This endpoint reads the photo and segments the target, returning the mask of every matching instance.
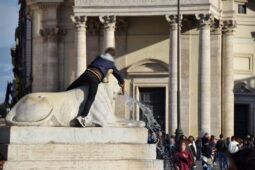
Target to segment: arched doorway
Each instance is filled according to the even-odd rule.
[[[168,121],[169,123],[168,116],[168,65],[162,61],[154,59],[145,59],[130,66],[127,70],[128,76],[131,80],[132,87],[133,91],[133,97],[140,101],[144,104],[148,106],[153,112],[154,117],[160,125],[162,129],[168,133]],[[135,108],[133,113],[134,113],[133,117],[138,120],[144,120],[144,115],[143,117],[142,112],[139,108]]]

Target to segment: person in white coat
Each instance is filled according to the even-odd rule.
[[[239,151],[239,144],[236,140],[234,136],[232,136],[231,139],[231,141],[228,146],[228,150],[231,154],[235,153]]]

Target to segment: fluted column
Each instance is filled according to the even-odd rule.
[[[199,104],[198,109],[199,113],[199,133],[202,134],[207,133],[205,132],[210,133],[211,129],[210,127],[211,125],[211,62],[210,41],[211,43],[210,36],[210,28],[211,16],[207,14],[200,14],[196,16],[199,21],[199,90],[198,94],[199,100]]]
[[[104,34],[103,45],[103,52],[106,48],[111,47],[115,47],[115,36],[116,20],[116,16],[100,16],[99,19],[100,21],[103,25],[104,31],[103,29]]]
[[[178,31],[177,16],[175,15],[169,15],[171,16],[166,16],[166,20],[167,20],[170,26],[170,31],[169,36],[170,40],[169,53],[169,85],[168,83],[169,89],[169,134],[174,134],[176,129],[177,129],[177,70],[177,59],[178,61],[177,54],[177,37]]]
[[[87,65],[86,44],[86,23],[87,17],[85,16],[72,16],[71,18],[74,23],[76,30],[76,35],[75,39],[76,51],[77,58],[76,73],[76,77],[79,77],[85,70]]]
[[[222,59],[223,57],[222,78],[223,83],[222,88],[222,105],[223,125],[223,134],[227,137],[234,135],[234,96],[233,92],[234,84],[234,80],[233,61],[234,57],[233,52],[234,48],[233,47],[233,40],[234,36],[233,36],[235,25],[236,27],[235,21],[230,20],[228,21],[224,21],[223,24],[223,54]]]

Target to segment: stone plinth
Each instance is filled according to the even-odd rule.
[[[147,143],[147,137],[148,133],[147,129],[143,128],[112,128],[108,127],[100,128],[80,128],[58,127],[0,127],[0,143],[5,144],[50,144],[48,143],[55,144],[75,144],[98,143],[130,143],[128,144],[137,143],[143,143],[143,144]]]
[[[0,154],[6,161],[3,166],[3,170],[87,170],[156,170],[163,170],[163,161],[156,160],[156,145],[147,145],[147,138],[148,130],[144,128],[84,128],[50,127],[0,127]]]
[[[104,161],[25,161],[23,162],[11,161],[4,164],[4,170],[56,170],[163,170],[163,162],[159,160],[123,160],[116,161],[110,160],[106,160]]]
[[[75,161],[84,160],[92,161],[101,160],[120,160],[124,159],[129,160],[141,160],[141,159],[145,160],[156,159],[156,145],[140,144],[83,144],[75,145],[67,144],[69,145],[62,144],[26,145],[16,145],[10,144],[12,145],[0,145],[0,153],[4,156],[6,160],[11,161],[34,161],[38,160],[47,161],[55,160],[58,161],[71,160]]]

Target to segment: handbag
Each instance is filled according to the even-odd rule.
[[[202,159],[205,163],[209,165],[213,165],[213,160],[211,156],[211,158],[207,158],[207,157],[202,155]]]

